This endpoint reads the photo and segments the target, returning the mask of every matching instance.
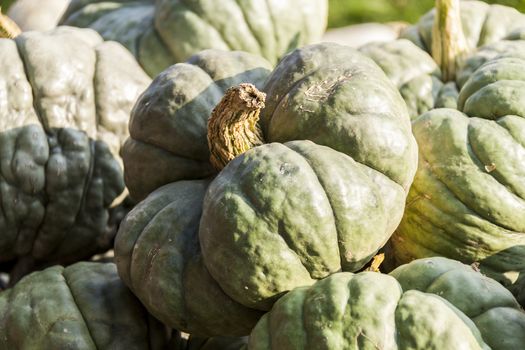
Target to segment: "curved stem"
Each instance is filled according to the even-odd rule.
[[[435,13],[432,35],[432,56],[441,69],[444,81],[451,81],[455,79],[457,69],[461,64],[465,57],[468,51],[467,43],[463,32],[460,14],[460,0],[436,0],[436,15]]]
[[[1,9],[0,7],[0,38],[10,38],[10,39],[14,38],[19,35],[22,31],[21,30],[16,23],[7,16],[2,14]]]
[[[264,103],[266,95],[258,90],[254,85],[245,83],[228,89],[220,102],[214,109],[208,121],[208,131],[207,135],[210,152],[210,162],[218,171],[225,167],[227,163],[239,155],[254,147],[264,143],[262,132],[258,124],[260,110],[264,107]]]

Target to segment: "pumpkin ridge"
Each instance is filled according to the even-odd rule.
[[[472,156],[470,157],[474,158],[474,164],[479,163],[478,166],[481,171],[485,170],[491,177],[508,191],[516,197],[525,203],[525,198],[519,195],[516,190],[512,184],[507,182],[503,174],[498,175],[499,173],[496,168],[490,171],[491,164],[485,164],[481,161],[480,157],[473,146],[471,140],[472,136],[470,131],[472,127],[471,123],[469,123],[468,132],[467,130],[469,142],[469,149],[473,152],[469,152]],[[505,227],[504,223],[500,225],[505,228],[513,231],[513,228]],[[499,127],[499,125],[496,121],[494,124]],[[509,134],[515,142],[515,139]]]
[[[239,9],[239,10],[243,17],[245,23],[249,32],[253,37],[255,42],[256,42],[259,47],[259,51],[255,54],[262,55],[263,50],[264,52],[262,43],[256,34],[252,26],[248,20],[248,16],[243,8],[239,3],[240,0],[233,0],[233,3],[236,4]]]
[[[46,135],[46,139],[49,149],[49,126],[45,123],[40,111],[37,106],[35,92],[29,74],[28,63],[21,51],[20,45],[18,40],[14,40],[17,51],[18,56],[20,59],[24,72],[25,77],[31,88],[32,102],[34,112],[38,119],[43,130]],[[45,221],[47,209],[47,205],[50,203],[50,199],[46,190],[49,177],[45,176],[43,190],[40,195],[43,205],[44,209],[44,213],[41,222],[35,228],[33,237],[33,241],[31,245],[31,252],[35,251],[35,244],[40,234],[42,226],[43,226]],[[43,168],[47,169],[51,154],[50,151]],[[18,230],[18,235],[20,232]],[[2,208],[3,211],[3,205]]]
[[[280,41],[278,40],[279,38],[278,30],[277,29],[278,27],[276,23],[276,20],[271,10],[271,5],[269,4],[269,0],[263,0],[262,2],[266,5],[268,16],[269,22],[271,23],[273,30],[272,30],[276,48],[277,47],[279,47]],[[274,57],[271,62],[275,64],[276,61],[280,61],[281,57]]]
[[[89,335],[91,339],[92,343],[94,343],[96,349],[99,349],[98,344],[97,346],[96,341],[92,334],[92,330],[91,330],[87,321],[87,320],[82,312],[71,287],[68,282],[67,279],[66,275],[64,274],[65,270],[66,269],[62,267],[60,274],[63,279],[64,283],[65,284],[67,289],[70,293],[73,303],[78,311],[81,317]]]
[[[187,0],[179,0],[179,3],[183,6],[190,12],[194,14],[201,22],[207,25],[207,26],[215,31],[221,39],[222,41],[228,49],[229,50],[233,50],[232,45],[227,40],[228,36],[226,35],[213,25],[205,18],[193,8],[192,8],[190,4],[188,4]]]
[[[280,237],[285,244],[289,251],[291,253],[297,257],[301,262],[301,264],[308,273],[311,279],[317,279],[312,276],[312,272],[307,266],[304,262],[304,258],[295,248],[293,244],[293,240],[289,236],[283,229],[282,220],[280,219],[276,220],[276,229],[274,232],[271,228],[270,218],[261,207],[257,206],[252,198],[244,191],[241,193],[236,193],[236,196],[243,200],[248,206],[252,209],[253,213],[259,213],[259,215],[265,219],[262,220],[265,224],[269,233]],[[228,295],[220,285],[221,284],[217,282],[220,288]],[[230,298],[239,304],[241,303],[231,297]],[[250,309],[254,307],[249,306]]]
[[[290,150],[298,155],[304,159],[309,166],[312,172],[316,177],[320,187],[322,188],[325,194],[327,199],[327,203],[329,204],[332,215],[334,219],[334,224],[335,232],[337,236],[339,242],[340,233],[340,229],[337,224],[337,216],[334,210],[331,196],[329,196],[327,191],[323,183],[318,174],[312,165],[309,159],[299,152],[290,147],[286,144],[282,144]],[[337,245],[339,256],[339,261],[340,269],[343,265],[343,260],[341,256],[341,250],[339,245]],[[309,271],[310,275],[312,273]]]

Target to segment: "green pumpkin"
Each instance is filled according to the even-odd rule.
[[[411,262],[393,271],[390,276],[372,272],[363,272],[356,274],[345,272],[334,274],[310,286],[296,288],[276,302],[271,311],[262,317],[250,335],[248,350],[274,349],[344,349],[348,348],[371,349],[480,349],[507,350],[520,348],[525,343],[525,314],[511,294],[496,282],[460,263],[442,258],[433,258]]]
[[[525,58],[525,41],[520,40],[523,31],[515,28],[525,27],[525,16],[510,8],[476,2],[462,1],[460,11],[469,51],[457,70],[455,80],[444,84],[437,65],[431,63],[430,56],[404,40],[383,44],[373,44],[361,49],[380,63],[384,70],[396,83],[411,110],[412,127],[419,146],[419,162],[417,174],[407,200],[407,207],[400,225],[390,243],[396,266],[418,258],[440,255],[470,263],[479,263],[482,271],[506,285],[518,296],[520,281],[525,276],[525,186],[525,170],[523,166],[525,138],[525,110],[523,106]],[[430,35],[433,18],[433,12],[421,20],[416,28],[426,46],[430,47]]]
[[[206,49],[241,50],[262,56],[274,63],[287,52],[320,39],[326,27],[328,0],[268,0],[264,1],[252,0],[235,1],[231,0],[200,0],[196,1],[168,0],[155,1],[151,0],[132,1],[128,0],[105,1],[97,0],[73,0],[62,19],[62,24],[83,27],[89,27],[98,31],[105,39],[119,41],[131,51],[149,74],[155,76],[170,65],[187,60],[190,56]]]
[[[421,114],[435,108],[457,108],[457,101],[458,91],[472,73],[487,57],[478,54],[478,62],[471,61],[465,64],[471,68],[464,67],[456,79],[457,85],[452,82],[443,81],[441,71],[430,55],[432,43],[432,29],[435,13],[435,8],[422,17],[418,23],[405,29],[400,35],[401,39],[389,42],[377,42],[365,45],[359,49],[375,61],[380,66],[396,85],[406,102],[411,118],[415,119]],[[465,35],[467,50],[472,53],[476,48],[492,44],[494,50],[503,51],[512,50],[508,44],[502,44],[502,39],[520,39],[524,32],[525,22],[525,16],[513,8],[499,5],[490,5],[480,1],[460,1],[460,12],[463,31]]]
[[[121,214],[118,207],[125,195],[122,166],[119,150],[128,134],[127,128],[130,111],[135,99],[150,81],[131,55],[118,43],[104,42],[96,32],[86,29],[60,27],[48,32],[26,32],[13,39],[0,39],[0,138],[0,263],[25,260],[48,264],[52,262],[68,263],[88,257],[96,252],[106,250],[111,246]]]
[[[499,41],[509,36],[515,36],[525,25],[525,15],[514,8],[508,6],[496,5],[490,5],[482,1],[466,0],[460,2],[460,12],[461,24],[469,52],[479,47]],[[419,19],[418,23],[405,29],[400,35],[401,38],[406,38],[412,41],[424,50],[430,53],[432,45],[432,28],[434,21],[435,9],[433,9]]]
[[[456,85],[452,82],[444,83],[442,79],[440,68],[429,54],[407,39],[401,39],[388,42],[375,42],[362,46],[359,50],[376,62],[398,88],[407,105],[410,117],[414,119],[424,112],[434,108],[456,108],[458,92]]]
[[[26,276],[13,288],[0,293],[0,348],[12,350],[51,349],[132,349],[143,350],[166,349],[167,340],[165,327],[148,314],[140,303],[119,279],[115,265],[110,263],[106,264],[82,262],[67,267],[55,266]]]
[[[158,76],[137,102],[133,110],[130,126],[130,137],[123,149],[127,184],[132,195],[143,197],[151,189],[173,181],[152,193],[125,217],[116,239],[115,251],[119,272],[124,281],[155,316],[170,326],[199,336],[230,335],[246,335],[257,320],[284,293],[298,286],[311,284],[341,269],[355,271],[367,263],[385,242],[398,224],[414,171],[416,151],[405,106],[400,95],[378,66],[354,49],[334,44],[319,44],[298,49],[284,58],[267,79],[263,90],[267,93],[266,106],[262,111],[260,127],[267,143],[251,149],[237,157],[217,174],[209,162],[206,122],[220,96],[236,80],[252,82],[259,86],[268,73],[263,66],[227,62],[248,62],[248,54],[208,51],[190,60],[189,64],[177,64]],[[221,110],[233,90],[229,89],[213,113]],[[261,93],[251,90],[249,98],[260,104]],[[252,120],[248,120],[252,133],[260,128]],[[195,159],[207,171],[194,171]]]

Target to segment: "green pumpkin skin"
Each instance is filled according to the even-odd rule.
[[[399,267],[388,275],[370,272],[333,274],[309,287],[297,288],[277,301],[271,311],[261,319],[250,335],[249,349],[341,349],[345,348],[374,349],[479,349],[508,350],[521,348],[525,340],[525,314],[509,291],[493,280],[484,276],[469,266],[453,260],[438,257],[418,260]]]
[[[26,276],[13,288],[0,293],[0,348],[14,350],[51,349],[80,349],[84,350],[107,349],[165,349],[167,341],[164,326],[150,316],[139,302],[119,279],[115,265],[110,263],[105,264],[82,262],[67,267],[55,266]]]
[[[523,182],[525,171],[523,164],[525,137],[525,113],[521,102],[525,86],[522,79],[525,60],[510,53],[488,60],[476,70],[464,84],[459,94],[458,109],[438,109],[425,113],[413,122],[414,135],[419,142],[419,168],[407,200],[408,205],[401,223],[391,241],[398,264],[426,256],[442,255],[469,263],[478,262],[482,271],[514,290],[513,286],[525,272],[525,262],[522,257],[525,253],[525,188]],[[468,62],[475,63],[492,51],[487,49],[472,57]]]
[[[124,220],[116,239],[117,264],[122,278],[154,315],[170,326],[201,336],[230,335],[245,335],[264,310],[268,310],[276,299],[290,289],[311,283],[341,269],[356,270],[363,266],[386,241],[399,222],[407,190],[414,172],[416,150],[405,105],[396,89],[373,62],[353,49],[333,44],[319,44],[296,50],[284,59],[266,81],[267,103],[261,119],[269,143],[249,150],[226,166],[209,186],[180,176],[169,179],[173,183],[155,191]],[[133,127],[143,125],[141,138],[172,154],[186,147],[184,133],[180,140],[167,136],[182,132],[174,127],[177,118],[206,120],[213,106],[207,104],[188,115],[174,103],[174,92],[199,83],[177,72],[181,69],[191,69],[189,64],[179,64],[164,72],[139,99],[132,115],[130,140],[136,140]],[[200,94],[188,94],[191,100],[181,99],[180,105],[192,107],[214,99],[208,92],[223,89],[208,78],[209,88],[199,88]],[[202,151],[202,163],[208,157],[205,122],[199,122],[190,128],[201,141],[187,145]],[[174,252],[173,243],[196,233],[200,236],[190,239],[200,247]],[[183,216],[195,218],[184,227],[182,219],[172,219],[186,210],[185,199],[204,204]],[[124,147],[124,160],[127,171],[129,162],[135,163],[135,149]],[[169,168],[171,174],[182,174],[186,163],[174,161]],[[190,298],[188,284],[208,286],[192,289],[202,291]],[[373,135],[390,135],[390,143],[376,142]],[[317,141],[286,141],[301,137],[298,130]],[[216,323],[204,314],[221,315]],[[192,174],[190,178],[206,177],[210,173]],[[147,184],[152,177],[134,177]],[[195,279],[189,278],[188,269],[195,269]],[[145,276],[154,276],[149,284],[143,284]],[[201,185],[201,191],[183,189]],[[162,247],[155,242],[161,235],[164,243]],[[279,128],[288,119],[287,128]],[[131,194],[136,187],[129,183]],[[146,185],[153,189],[158,184]]]
[[[119,150],[126,137],[129,114],[135,98],[150,81],[131,55],[118,43],[104,42],[96,32],[86,29],[60,27],[48,32],[25,32],[14,39],[0,39],[0,75],[5,83],[0,86],[0,134],[1,153],[0,180],[2,211],[0,217],[0,262],[27,258],[45,262],[72,262],[109,248],[116,231],[112,208],[121,203],[124,192],[124,184]]]
[[[496,281],[480,273],[477,268],[463,264],[457,261],[441,257],[434,257],[415,260],[399,267],[390,273],[400,284],[403,290],[417,290],[422,292],[436,294],[450,302],[474,322],[481,333],[483,339],[493,350],[510,350],[520,348],[520,344],[525,344],[525,313],[511,293]]]
[[[364,272],[355,275],[346,271],[332,275],[310,286],[295,289],[278,300],[270,312],[263,316],[250,335],[248,350],[291,349],[417,349],[490,349],[483,341],[476,327],[463,313],[439,296],[412,290],[403,292],[400,286],[393,277],[372,272]]]
[[[185,61],[191,56],[205,49],[238,50],[249,52],[264,57],[274,64],[285,54],[294,49],[320,40],[326,26],[328,6],[328,0],[268,0],[264,1],[250,0],[235,1],[231,0],[207,0],[189,1],[167,0],[156,1],[146,0],[139,1],[119,0],[115,1],[73,0],[62,19],[63,24],[81,27],[89,27],[96,30],[107,40],[114,40],[120,42],[132,52],[143,67],[151,76],[155,76],[172,64]]]
[[[468,263],[479,263],[482,271],[505,285],[517,296],[525,273],[525,243],[523,213],[525,203],[523,157],[525,111],[522,106],[525,59],[525,43],[522,39],[525,16],[514,9],[497,5],[490,6],[482,2],[461,1],[463,25],[470,51],[457,72],[456,80],[443,85],[440,75],[432,65],[427,54],[402,39],[389,43],[372,44],[360,49],[380,63],[384,71],[396,83],[407,103],[413,122],[413,131],[419,145],[419,164],[415,179],[407,200],[407,206],[402,222],[390,241],[396,266],[418,258],[433,256],[445,256]],[[432,11],[408,31],[406,37],[426,50],[430,47],[433,16]],[[405,76],[408,82],[398,81]]]

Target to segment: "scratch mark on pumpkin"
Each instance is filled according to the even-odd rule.
[[[334,79],[328,79],[323,81],[319,83],[314,84],[307,89],[304,94],[307,96],[307,100],[316,102],[326,100],[331,95],[332,95],[339,85],[346,81],[351,79],[352,75],[351,73],[346,73],[338,76]]]

